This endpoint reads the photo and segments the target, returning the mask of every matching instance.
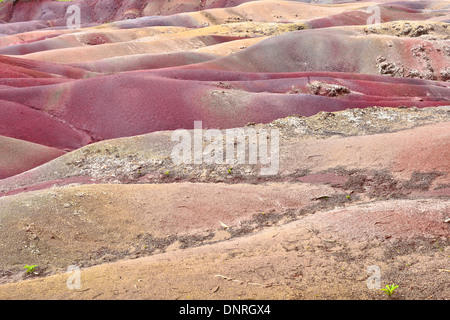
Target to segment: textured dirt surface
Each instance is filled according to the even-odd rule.
[[[0,299],[155,299],[196,300],[200,299],[385,300],[446,300],[450,295],[450,28],[449,1],[330,1],[326,5],[311,1],[248,1],[244,0],[182,1],[105,1],[98,0],[42,1],[0,2]],[[279,134],[277,147],[270,147],[268,163],[235,160],[228,163],[176,163],[172,155],[181,140],[173,138],[178,129],[195,140],[192,144],[202,147],[202,156],[213,154],[223,161],[218,148],[211,153],[210,129],[225,136],[228,129],[242,130],[258,140],[260,151]],[[67,29],[67,7],[75,4],[81,8],[81,29]],[[239,138],[231,145],[249,155],[251,145]],[[394,283],[400,286],[391,297],[379,289]],[[374,7],[380,12],[380,24],[369,23]],[[73,286],[73,267],[79,268],[80,287]],[[270,175],[261,174],[273,165],[277,169]],[[202,121],[202,131],[194,130],[195,121]],[[26,272],[24,265],[36,265],[35,271]],[[377,274],[380,287],[372,288]],[[226,145],[218,140],[217,148]]]
[[[167,247],[166,252],[135,259],[126,259],[85,269],[81,272],[82,286],[80,290],[68,290],[66,284],[69,274],[62,273],[43,278],[2,285],[0,290],[2,298],[9,298],[56,299],[262,299],[388,299],[378,290],[368,290],[366,282],[370,274],[367,269],[375,264],[381,269],[383,283],[400,283],[396,298],[401,299],[445,299],[448,295],[448,240],[441,238],[442,232],[449,234],[447,229],[437,233],[429,228],[426,233],[423,226],[408,225],[408,233],[413,239],[394,236],[397,230],[386,227],[398,223],[397,215],[408,220],[419,217],[423,221],[425,213],[428,224],[442,225],[442,210],[450,208],[448,201],[436,200],[397,200],[388,202],[374,202],[369,205],[351,206],[332,213],[337,215],[331,222],[328,217],[330,212],[305,215],[302,219],[226,241],[222,240],[190,249],[179,249],[180,245]],[[360,232],[351,231],[352,238],[348,236],[349,223],[364,213],[369,213],[371,218]],[[105,261],[115,256],[105,254]],[[220,239],[230,235],[219,235],[215,235]]]
[[[66,151],[77,149],[92,142],[179,128],[193,129],[193,121],[202,120],[206,127],[229,128],[242,126],[250,122],[265,123],[292,115],[310,116],[319,112],[371,107],[424,107],[448,105],[450,70],[449,31],[446,16],[449,4],[444,1],[390,3],[386,1],[341,3],[334,5],[321,5],[305,1],[205,1],[184,3],[163,1],[106,2],[102,1],[42,1],[31,4],[19,2],[14,6],[10,3],[0,4],[0,17],[6,23],[0,24],[0,62],[2,69],[0,76],[0,99],[5,116],[0,118],[0,134]],[[82,28],[73,30],[64,28],[67,7],[74,4],[81,6]],[[380,7],[380,24],[367,24],[374,3]]]
[[[224,298],[287,299],[386,299],[380,291],[367,288],[368,268],[375,265],[381,268],[383,282],[401,283],[398,299],[445,299],[448,295],[448,249],[450,193],[448,142],[449,136],[448,108],[407,110],[377,108],[363,113],[364,119],[336,129],[335,134],[324,133],[323,113],[311,118],[294,117],[275,121],[271,126],[281,129],[279,174],[261,180],[256,168],[236,165],[230,174],[225,166],[209,166],[187,170],[183,167],[147,166],[158,158],[163,165],[171,149],[167,132],[97,143],[61,157],[34,171],[14,177],[32,185],[39,181],[49,181],[35,192],[28,186],[0,199],[2,235],[1,259],[3,272],[0,294],[5,299],[17,299],[26,293],[27,298],[35,299],[220,299]],[[69,276],[65,271],[70,264],[82,267],[82,290],[68,290],[65,282]],[[342,125],[344,117],[349,114],[356,118],[358,111],[350,110],[326,115]],[[90,174],[89,181],[48,188],[58,182]],[[39,265],[37,275],[28,275],[21,269],[25,261]],[[426,145],[419,142],[424,136],[428,137]],[[142,158],[148,161],[134,167]],[[370,120],[373,128],[365,125]],[[386,128],[395,119],[395,125]]]
[[[2,136],[0,136],[0,179],[2,179],[22,173],[63,155],[65,153],[59,150],[46,147],[21,140],[14,139]]]

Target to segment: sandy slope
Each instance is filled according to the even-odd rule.
[[[64,154],[65,152],[55,149],[31,143],[21,140],[0,136],[0,179],[2,179],[22,173],[47,162]]]
[[[1,128],[1,134],[58,148],[73,149],[94,141],[130,136],[165,130],[173,130],[181,128],[192,129],[195,121],[202,120],[205,127],[222,129],[245,125],[250,122],[267,123],[281,117],[292,115],[310,116],[322,111],[337,111],[349,108],[364,108],[376,105],[384,107],[406,106],[428,107],[448,104],[448,83],[415,79],[405,79],[347,73],[301,73],[279,74],[220,72],[209,70],[194,70],[170,72],[156,70],[128,72],[46,86],[0,89],[0,98],[11,115],[7,118],[0,118],[0,123],[5,123]],[[30,130],[24,137],[22,127],[6,125],[14,117],[18,117],[24,109],[29,113],[39,115],[23,119],[38,127],[39,131]],[[58,134],[53,127],[41,126],[41,123],[50,123],[54,126],[63,127],[65,134]]]
[[[372,170],[381,171],[387,167],[393,178],[407,181],[413,178],[415,172],[445,172],[449,171],[447,158],[448,130],[448,108],[401,109],[370,108],[366,110],[348,110],[335,113],[320,113],[310,118],[294,117],[274,121],[269,127],[263,125],[253,128],[281,128],[283,135],[280,144],[280,153],[284,156],[280,159],[278,179],[289,181],[299,175],[314,180],[314,173],[319,175],[330,170],[334,173],[330,176],[324,175],[323,180],[337,178],[338,183],[344,183],[352,174],[352,170]],[[188,181],[217,182],[256,182],[261,179],[259,166],[245,165],[235,168],[234,175],[228,175],[226,164],[209,167],[187,165],[175,166],[170,155],[178,140],[172,141],[170,130],[138,136],[104,141],[86,146],[28,172],[3,180],[0,184],[0,191],[4,194],[13,194],[28,189],[43,189],[55,184],[73,183],[76,177],[80,182],[125,183],[141,183]],[[383,133],[434,123],[431,127],[426,126],[407,132],[392,133],[388,139],[383,137]],[[444,175],[437,175],[432,178],[434,188],[448,183],[448,177]],[[381,133],[381,136],[366,136],[354,139],[353,135]],[[316,141],[313,137],[327,137],[330,139]],[[423,141],[423,136],[430,136],[434,140]],[[343,172],[336,170],[340,167],[347,167]],[[355,149],[360,155],[356,158]],[[169,170],[170,176],[164,175]],[[292,142],[290,136],[296,137]],[[385,190],[389,193],[396,190]]]
[[[231,174],[226,172],[226,166],[198,167],[187,172],[181,167],[166,167],[164,159],[171,149],[168,139],[170,132],[103,142],[64,156],[20,177],[27,179],[40,174],[49,184],[43,190],[26,192],[1,198],[1,219],[4,230],[2,241],[3,282],[17,282],[0,286],[0,298],[19,298],[27,291],[27,298],[100,299],[214,299],[225,298],[288,299],[383,299],[379,291],[366,289],[367,267],[377,265],[383,269],[383,282],[400,282],[399,297],[407,299],[445,298],[450,288],[445,284],[448,242],[449,179],[448,142],[449,126],[447,109],[427,110],[414,116],[426,122],[436,123],[409,129],[382,134],[391,120],[407,129],[414,114],[422,111],[378,109],[365,115],[348,110],[337,114],[323,114],[305,123],[300,117],[274,121],[274,125],[282,130],[280,174],[254,183],[258,177],[257,168],[235,166]],[[124,169],[118,177],[134,184],[91,184],[49,188],[57,180],[83,173],[105,182]],[[349,137],[326,136],[323,120],[341,116],[345,113],[357,120],[353,130],[344,124],[342,129]],[[67,290],[65,269],[72,264],[82,266],[82,290],[74,291]],[[20,269],[25,263],[39,264],[38,273],[49,277],[21,282],[28,277]],[[372,120],[379,133],[366,135],[363,116]],[[163,166],[150,167],[140,162],[140,156],[152,163],[158,158]],[[121,154],[129,154],[129,164],[121,162]],[[101,159],[101,166],[96,166],[95,159]],[[342,119],[336,119],[334,123],[343,125]],[[423,136],[428,136],[427,142],[421,143]],[[161,171],[170,169],[168,176]]]
[[[81,289],[69,290],[66,283],[70,274],[62,273],[41,279],[29,280],[0,286],[0,298],[8,299],[195,299],[386,299],[380,291],[368,288],[366,282],[371,273],[367,271],[370,266],[378,266],[382,271],[382,284],[395,282],[401,286],[395,296],[401,299],[445,299],[449,293],[447,269],[448,241],[448,228],[442,220],[450,204],[445,200],[391,200],[387,202],[380,201],[369,204],[355,205],[333,211],[308,214],[295,221],[227,241],[228,232],[218,230],[212,240],[217,242],[190,249],[179,249],[180,243],[175,243],[166,248],[167,252],[136,259],[129,259],[88,268],[81,268]],[[115,257],[105,249],[102,258],[105,262]],[[358,217],[365,219],[363,225]],[[398,228],[400,222],[404,224],[402,228]],[[400,236],[407,233],[407,239]],[[417,219],[420,223],[410,223]]]

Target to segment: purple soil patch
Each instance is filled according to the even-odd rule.
[[[195,121],[203,121],[204,128],[218,128],[222,129],[242,126],[250,122],[265,123],[291,115],[311,116],[321,111],[338,111],[350,108],[364,108],[376,105],[383,107],[414,106],[419,108],[445,105],[449,103],[449,84],[416,79],[397,79],[389,77],[338,73],[308,73],[286,74],[232,73],[209,70],[171,70],[131,72],[46,86],[0,90],[0,100],[11,101],[2,103],[2,107],[11,114],[2,121],[16,122],[13,114],[21,115],[23,126],[15,126],[11,123],[4,123],[1,134],[62,149],[73,149],[94,141],[137,135],[157,131],[181,129],[192,129]],[[340,84],[348,90],[344,95],[324,96],[310,91],[310,84],[315,82],[327,83],[328,87]],[[222,81],[240,79],[228,89]],[[294,87],[300,90],[293,94],[290,90]],[[54,125],[42,125],[43,121]],[[201,77],[203,81],[193,80]]]

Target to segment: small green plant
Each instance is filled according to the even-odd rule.
[[[346,197],[349,201],[351,197],[352,196],[348,195]]]
[[[29,273],[33,273],[36,269],[37,265],[31,265],[33,266],[27,265],[26,265],[22,268],[26,269],[26,273],[28,274]]]
[[[233,168],[231,166],[228,170],[228,174],[231,174]]]
[[[385,289],[380,289],[383,291],[389,296],[392,296],[394,292],[399,286],[394,284],[393,284],[390,286],[388,285],[387,284]]]
[[[167,175],[170,175],[170,171],[167,171],[163,174]]]

